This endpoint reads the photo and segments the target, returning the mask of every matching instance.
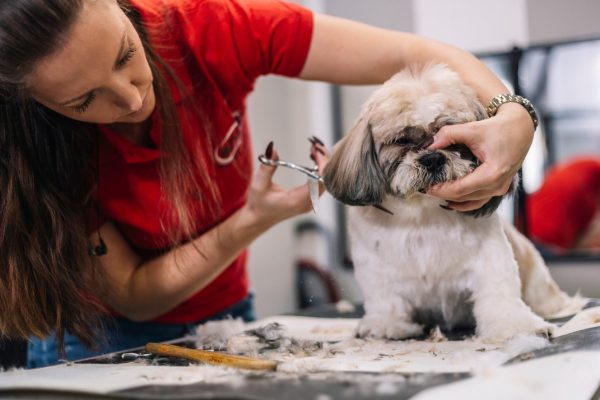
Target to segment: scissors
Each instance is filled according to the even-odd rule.
[[[315,166],[312,168],[277,159],[277,161],[266,157],[266,155],[259,155],[258,159],[262,164],[272,166],[280,166],[292,169],[300,172],[304,174],[308,177],[308,183],[311,202],[313,210],[316,213],[318,209],[319,193],[319,187],[318,183],[324,183],[323,177],[317,173],[319,167]],[[393,213],[379,204],[375,204],[374,207],[391,215],[393,215]]]
[[[260,155],[258,158],[261,163],[265,165],[286,167],[300,172],[306,175],[308,179],[307,180],[312,208],[315,213],[317,213],[319,201],[319,182],[323,183],[324,181],[322,177],[318,173],[318,166],[311,167],[313,168],[303,166],[282,160],[276,159],[276,160],[266,157],[266,155]]]
[[[323,182],[323,178],[317,173],[318,167],[316,166],[312,167],[308,167],[281,160],[275,160],[267,158],[265,155],[260,155],[258,158],[261,163],[265,165],[274,166],[280,166],[292,169],[300,172],[305,174],[310,179],[315,180],[319,182]]]

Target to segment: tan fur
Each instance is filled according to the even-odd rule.
[[[412,69],[398,73],[373,93],[350,132],[336,147],[323,175],[326,187],[334,197],[348,205],[378,207],[351,207],[348,211],[348,227],[356,278],[364,296],[365,314],[356,332],[361,336],[401,339],[420,335],[428,321],[424,316],[432,315],[450,328],[474,322],[468,317],[471,311],[475,322],[477,335],[488,341],[502,341],[520,334],[551,335],[556,326],[542,319],[576,313],[585,303],[580,297],[571,298],[559,289],[533,245],[495,212],[503,197],[497,196],[479,209],[464,213],[448,210],[445,201],[427,194],[427,189],[433,185],[461,178],[477,168],[478,161],[466,146],[456,145],[440,150],[428,149],[435,135],[443,125],[472,122],[485,118],[485,113],[474,92],[446,65],[429,65],[420,70]]]
[[[526,304],[537,314],[547,319],[558,318],[574,314],[582,309],[586,301],[578,295],[570,297],[560,289],[551,276],[549,270],[540,254],[531,242],[511,224],[503,221],[503,229],[513,250],[519,269],[522,297]]]
[[[363,106],[359,117],[348,133],[337,145],[323,173],[328,191],[335,197],[348,204],[356,205],[377,204],[382,200],[385,192],[380,186],[384,177],[377,169],[398,158],[397,147],[391,145],[401,132],[408,136],[423,139],[431,139],[441,126],[456,123],[463,123],[483,119],[485,115],[483,106],[479,103],[473,90],[463,82],[456,73],[443,64],[432,64],[419,68],[415,67],[404,70],[393,76],[371,96]],[[409,131],[415,127],[414,133]],[[455,179],[461,176],[451,176]]]

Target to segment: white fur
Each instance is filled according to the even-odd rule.
[[[477,325],[476,332],[481,338],[492,341],[502,341],[523,333],[550,335],[555,327],[532,312],[521,298],[521,284],[517,263],[505,233],[506,223],[496,214],[483,218],[475,218],[440,208],[441,200],[418,194],[408,200],[387,199],[383,205],[395,214],[391,216],[373,208],[355,207],[349,209],[349,230],[356,277],[364,296],[366,314],[359,326],[359,335],[395,339],[402,339],[423,333],[423,327],[413,322],[412,313],[419,310],[439,311],[449,325],[461,324],[465,305],[456,303],[457,295],[466,291],[472,292],[473,312]],[[572,306],[571,298],[559,291],[551,293],[551,298],[539,298],[540,302],[553,302],[558,295],[562,307]],[[545,265],[535,264],[539,274],[549,278]],[[545,285],[532,289],[544,294],[549,294]],[[581,302],[574,301],[577,308],[581,309]]]
[[[442,65],[430,65],[420,70],[412,69],[397,74],[371,96],[352,130],[336,148],[324,175],[328,190],[341,201],[363,207],[350,207],[348,216],[352,255],[356,277],[364,296],[366,314],[359,325],[358,335],[380,338],[401,339],[419,335],[425,332],[415,315],[425,310],[438,316],[450,329],[475,318],[477,335],[486,340],[503,341],[521,334],[551,335],[555,327],[541,318],[576,312],[584,306],[581,297],[571,298],[558,288],[539,254],[530,242],[489,208],[480,218],[442,208],[445,201],[423,194],[430,185],[463,177],[477,167],[476,160],[456,149],[433,151],[427,149],[427,143],[444,124],[475,121],[484,117],[484,112],[474,93],[453,71]],[[432,153],[443,156],[443,165],[434,172],[425,160]],[[369,205],[377,205],[391,211],[391,215]]]

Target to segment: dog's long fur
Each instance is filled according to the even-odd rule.
[[[497,196],[480,209],[467,214],[445,209],[445,202],[424,193],[431,185],[461,178],[475,169],[479,163],[466,146],[453,146],[447,149],[434,151],[427,149],[437,131],[444,125],[476,121],[485,118],[485,111],[472,89],[462,82],[458,75],[445,65],[434,64],[399,72],[378,89],[365,104],[355,125],[336,147],[324,172],[325,185],[331,194],[344,203],[361,207],[350,207],[348,220],[355,274],[364,296],[366,314],[359,326],[358,335],[399,339],[421,335],[427,326],[438,324],[447,329],[476,324],[476,335],[488,340],[501,341],[523,332],[550,336],[554,326],[542,319],[576,312],[582,308],[583,300],[578,297],[571,298],[559,289],[534,246],[511,225],[503,221],[495,212],[502,198]],[[369,205],[383,207],[394,214],[386,213]]]

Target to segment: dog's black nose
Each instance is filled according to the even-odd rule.
[[[419,163],[425,167],[428,171],[435,172],[439,170],[446,162],[446,158],[443,154],[436,152],[431,152],[419,158]]]

